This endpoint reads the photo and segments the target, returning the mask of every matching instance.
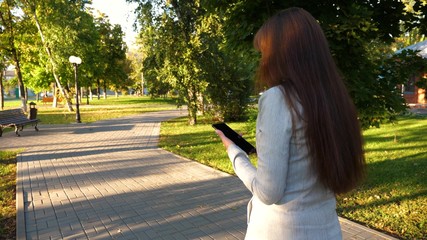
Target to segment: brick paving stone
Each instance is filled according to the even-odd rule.
[[[246,205],[251,196],[239,179],[158,148],[160,121],[187,114],[182,110],[174,110],[126,117],[87,124],[49,125],[40,124],[39,131],[23,131],[20,138],[15,137],[13,132],[4,133],[0,139],[1,143],[0,149],[25,149],[18,157],[18,174],[17,187],[23,191],[17,194],[17,217],[26,221],[18,221],[17,230],[21,239],[213,239],[243,239],[246,227]],[[344,219],[340,218],[344,239],[394,239],[388,236],[364,227]]]

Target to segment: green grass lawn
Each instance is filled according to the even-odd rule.
[[[16,210],[15,197],[16,175],[16,156],[17,152],[13,151],[0,151],[0,239],[15,239],[16,223]]]
[[[394,234],[404,239],[426,239],[427,235],[427,117],[402,117],[396,125],[388,124],[376,129],[370,129],[364,132],[366,144],[366,157],[368,165],[367,179],[363,185],[354,192],[338,198],[339,202],[338,209],[339,214],[350,219],[365,223],[371,227]]]
[[[364,183],[355,191],[338,197],[338,206],[337,210],[340,216],[347,218],[404,239],[424,239],[427,235],[427,123],[427,117],[406,116],[401,117],[398,124],[385,124],[380,128],[370,129],[364,132],[367,164],[367,177]],[[161,147],[175,153],[197,161],[233,175],[233,169],[220,140],[211,126],[212,122],[207,119],[201,120],[197,126],[188,126],[186,119],[181,118],[162,123],[160,143]],[[242,133],[249,142],[254,143],[254,120],[247,123],[234,123],[228,124],[233,128]],[[252,161],[256,163],[257,158],[253,157]]]
[[[99,100],[95,98],[89,101],[89,104],[86,104],[86,99],[83,99],[83,103],[79,106],[80,111],[81,121],[84,123],[88,123],[100,120],[120,117],[147,112],[176,109],[175,100],[170,98],[165,99],[161,98],[153,99],[147,96],[119,96],[121,97],[108,96],[107,100],[102,98]],[[32,101],[36,103],[36,107],[38,110],[37,118],[39,118],[42,124],[64,124],[76,122],[76,112],[69,112],[67,108],[62,104],[58,104],[58,108],[53,108],[51,103],[47,103],[43,104],[41,101],[29,100],[28,102]],[[5,109],[18,108],[20,107],[20,100],[10,100],[5,102]]]
[[[211,127],[212,122],[202,118],[197,125],[191,126],[187,125],[187,118],[179,118],[177,119],[173,119],[167,122],[163,122],[161,126],[160,139],[159,146],[167,150],[185,157],[191,159],[195,160],[209,166],[231,174],[234,174],[231,163],[228,159],[227,154],[212,126]],[[248,123],[229,123],[228,125],[244,136],[247,141],[255,145],[255,133],[249,129]],[[251,155],[251,160],[255,163],[257,158]]]

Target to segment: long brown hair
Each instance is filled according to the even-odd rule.
[[[363,177],[365,163],[360,125],[357,119],[357,112],[345,86],[330,52],[326,38],[318,22],[306,10],[299,8],[289,8],[278,13],[269,19],[260,29],[255,36],[254,43],[255,48],[261,52],[260,65],[258,71],[259,79],[270,87],[282,85],[285,92],[286,102],[293,110],[293,112],[298,112],[295,105],[300,104],[304,111],[299,116],[305,123],[305,133],[312,164],[322,183],[337,194],[349,191],[355,187]]]

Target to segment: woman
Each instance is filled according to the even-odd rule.
[[[268,20],[257,33],[254,40],[254,46],[262,54],[258,73],[259,79],[270,88],[262,94],[259,103],[256,132],[256,143],[258,159],[258,168],[254,167],[250,162],[247,155],[220,131],[216,131],[225,146],[236,173],[253,195],[248,205],[248,224],[246,239],[341,239],[341,230],[336,211],[335,195],[352,190],[363,177],[364,161],[361,132],[355,108],[339,74],[330,52],[328,44],[323,32],[317,21],[305,10],[298,8],[291,8],[280,12]]]

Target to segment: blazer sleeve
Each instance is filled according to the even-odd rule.
[[[258,160],[258,167],[256,168],[251,164],[247,155],[239,148],[235,145],[229,145],[228,154],[233,164],[233,168],[238,176],[249,190],[259,199],[264,203],[269,205],[276,203],[282,199],[286,186],[286,181],[288,170],[290,143],[292,135],[292,118],[291,113],[285,102],[284,96],[280,88],[276,87],[270,89],[263,94],[259,101],[259,111],[257,121],[256,144]]]

